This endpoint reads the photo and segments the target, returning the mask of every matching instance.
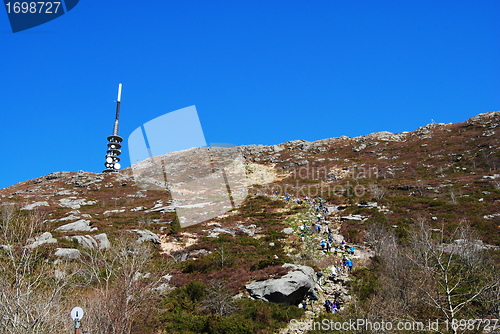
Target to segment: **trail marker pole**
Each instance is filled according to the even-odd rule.
[[[71,313],[71,317],[75,323],[75,334],[80,334],[80,328],[81,324],[80,321],[84,314],[84,313],[83,309],[79,307],[76,307],[72,309]]]

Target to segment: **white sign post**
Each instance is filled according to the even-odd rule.
[[[71,313],[71,317],[75,323],[75,334],[80,334],[80,321],[84,314],[84,313],[83,309],[79,307],[76,307],[72,309]]]

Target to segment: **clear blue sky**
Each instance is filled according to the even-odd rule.
[[[275,144],[295,139],[315,140],[343,135],[356,136],[384,130],[394,132],[411,130],[431,122],[459,122],[479,113],[500,110],[500,0],[469,1],[277,0],[231,1],[205,0],[165,1],[82,0],[72,11],[46,24],[15,34],[11,32],[5,10],[0,7],[0,109],[3,126],[0,136],[2,146],[0,188],[57,171],[103,171],[107,136],[112,134],[117,84],[123,83],[120,135],[126,139],[132,131],[144,123],[165,113],[196,104],[207,143]],[[126,145],[122,157],[123,166],[129,165]]]

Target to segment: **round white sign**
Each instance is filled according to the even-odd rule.
[[[71,313],[71,317],[73,320],[82,319],[84,313],[83,309],[79,307],[76,307],[72,309]]]

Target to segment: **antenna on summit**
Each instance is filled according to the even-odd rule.
[[[107,138],[108,142],[107,146],[108,146],[106,157],[105,165],[106,169],[102,172],[116,172],[121,168],[119,155],[121,154],[121,143],[124,139],[118,135],[119,125],[119,119],[121,98],[122,88],[121,82],[118,86],[118,95],[117,100],[115,120],[113,130],[113,134]]]

